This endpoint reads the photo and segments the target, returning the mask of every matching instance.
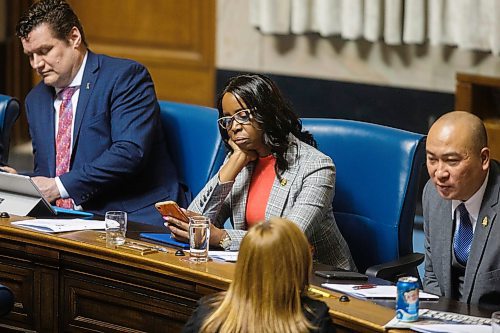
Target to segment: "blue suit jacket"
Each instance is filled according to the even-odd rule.
[[[160,215],[154,208],[154,203],[163,200],[178,200],[182,195],[178,182],[177,173],[167,150],[159,117],[159,109],[152,80],[145,67],[131,60],[121,59],[95,54],[89,51],[86,65],[83,76],[75,117],[73,139],[73,147],[69,172],[60,176],[61,181],[76,205],[80,205],[86,210],[102,215],[109,210],[123,210],[129,212],[129,219],[152,224],[159,224],[163,222]],[[34,157],[34,175],[55,177],[55,113],[54,109],[55,89],[40,82],[26,97],[26,110],[33,147]]]

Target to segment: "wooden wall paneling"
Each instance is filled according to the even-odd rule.
[[[455,110],[468,111],[469,113],[471,109],[472,99],[472,87],[470,83],[468,82],[461,82],[457,81],[456,85],[455,100]]]
[[[215,93],[215,0],[149,0],[145,1],[135,0],[106,0],[89,0],[83,1],[71,0],[70,3],[82,22],[90,49],[98,53],[133,59],[145,65],[153,77],[159,99],[213,106]]]
[[[58,305],[59,273],[56,267],[58,262],[57,253],[42,247],[24,246],[3,238],[0,242],[0,282],[10,288],[15,294],[15,304],[13,310],[1,320],[9,326],[21,327],[27,332],[35,331],[40,332],[58,332]],[[3,332],[3,327],[0,331]]]
[[[485,125],[488,137],[488,143],[491,153],[491,157],[495,159],[500,159],[500,78],[496,77],[485,76],[465,73],[458,73],[456,77],[455,108],[458,110],[467,111],[475,114],[482,119]]]
[[[28,57],[24,55],[20,40],[15,35],[15,27],[20,16],[29,6],[33,0],[18,0],[16,1],[7,1],[7,27],[6,31],[7,35],[6,42],[6,71],[5,80],[6,94],[18,98],[21,105],[21,113],[11,133],[11,147],[16,144],[26,142],[30,140],[27,120],[24,111],[24,99],[33,85],[32,72],[29,63]]]
[[[182,328],[196,306],[196,301],[202,296],[198,293],[196,283],[172,277],[166,278],[162,275],[132,271],[129,268],[111,264],[95,259],[90,260],[77,255],[65,254],[63,258],[63,268],[61,278],[61,302],[63,317],[62,331],[90,331],[94,330],[112,332],[157,332],[164,331],[167,326],[169,332],[180,332]],[[210,289],[207,293],[214,293],[216,289]]]
[[[3,256],[0,259],[0,283],[9,287],[15,295],[14,306],[12,310],[4,320],[6,324],[32,330],[36,329],[35,317],[32,316],[35,305],[33,292],[34,288],[34,269],[25,262],[19,261]]]
[[[59,305],[58,307],[59,297],[59,273],[57,268],[37,267],[36,271],[35,284],[35,313],[37,317],[36,320],[38,324],[37,331],[44,332],[59,332],[58,321],[59,314],[58,313]]]
[[[117,281],[109,281],[96,277],[90,278],[84,275],[74,275],[69,274],[63,276],[64,294],[64,303],[69,305],[69,311],[65,311],[66,319],[63,331],[88,330],[115,332],[159,332],[168,327],[170,332],[180,332],[190,315],[181,315],[174,309],[180,307],[145,293],[143,289],[135,293],[123,288],[127,285]],[[157,297],[162,294],[157,293]]]

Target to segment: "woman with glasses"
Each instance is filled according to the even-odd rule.
[[[349,249],[336,224],[332,209],[332,201],[334,193],[335,169],[331,159],[317,150],[315,141],[311,134],[303,130],[300,120],[282,96],[278,88],[272,80],[262,75],[241,75],[231,79],[218,98],[218,102],[220,133],[230,152],[218,174],[209,181],[188,208],[188,214],[200,214],[208,217],[212,220],[210,239],[210,246],[219,246],[226,250],[238,250],[242,239],[246,232],[259,222],[272,216],[285,217],[300,227],[307,237],[313,249],[314,256],[319,262],[350,270],[356,270]],[[188,224],[171,217],[164,217],[173,236],[177,239],[188,239]],[[224,224],[229,219],[234,229],[224,229]]]
[[[336,332],[328,308],[324,302],[310,298],[308,294],[309,277],[312,269],[311,255],[307,239],[298,227],[291,222],[280,218],[271,218],[269,222],[262,222],[252,227],[243,240],[236,265],[234,278],[227,291],[202,298],[199,302],[199,306],[188,321],[184,328],[183,333],[209,332]],[[287,271],[277,279],[275,275],[278,270]],[[264,262],[261,257],[268,257]]]

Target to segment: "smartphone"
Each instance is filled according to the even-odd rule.
[[[329,279],[353,280],[367,280],[368,276],[367,275],[356,272],[346,271],[315,271],[315,274],[321,277]]]
[[[156,209],[164,216],[170,216],[187,223],[189,222],[188,216],[183,212],[177,204],[176,202],[172,201],[162,201],[164,202],[159,202],[155,204]]]

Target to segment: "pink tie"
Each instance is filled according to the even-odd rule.
[[[71,97],[77,89],[77,87],[68,87],[59,92],[62,102],[60,106],[58,124],[58,130],[56,138],[56,176],[59,176],[69,171],[69,168],[71,156],[71,144],[72,124],[73,114]],[[64,208],[73,208],[73,201],[70,197],[66,199],[60,199],[56,200],[56,206]]]

